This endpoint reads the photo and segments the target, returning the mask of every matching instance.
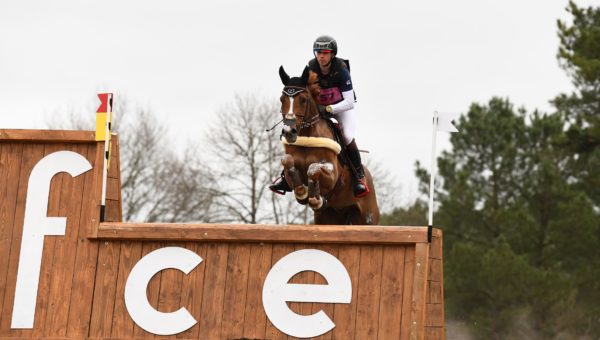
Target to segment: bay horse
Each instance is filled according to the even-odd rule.
[[[380,215],[373,180],[369,170],[365,167],[366,181],[371,190],[365,197],[354,198],[352,181],[354,181],[349,162],[340,158],[341,146],[336,140],[330,124],[320,115],[317,100],[320,89],[316,74],[305,67],[301,77],[289,78],[282,65],[279,70],[279,75],[284,86],[280,100],[284,125],[281,137],[285,150],[285,154],[281,162],[284,168],[285,178],[300,204],[307,204],[314,212],[314,224],[359,225],[378,224]]]

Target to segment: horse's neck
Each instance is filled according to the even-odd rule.
[[[333,130],[332,132],[328,122],[323,118],[319,117],[319,118],[315,124],[303,130],[305,131],[300,131],[299,135],[307,137],[322,137],[334,139]],[[316,95],[308,87],[307,90],[310,95],[311,93],[312,104],[314,109],[317,110],[316,108],[318,104],[318,100]]]

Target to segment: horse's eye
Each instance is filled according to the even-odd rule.
[[[304,97],[300,97],[300,102],[301,104],[305,104],[306,102],[306,98]]]

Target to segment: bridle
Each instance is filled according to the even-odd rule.
[[[305,120],[309,112],[310,107],[315,105],[315,104],[311,96],[307,96],[309,97],[309,105],[306,105],[305,112],[301,115],[297,113],[293,115],[301,118],[301,122],[297,129],[298,134],[302,129],[311,127],[317,123],[320,119],[319,114],[316,114],[308,121]],[[293,97],[302,92],[306,92],[308,90],[302,87],[296,86],[285,86],[281,92],[289,97]],[[287,121],[284,117],[284,122]]]

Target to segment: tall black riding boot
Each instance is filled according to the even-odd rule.
[[[366,196],[370,191],[366,182],[364,169],[362,165],[360,153],[356,144],[354,138],[351,143],[347,145],[348,157],[350,160],[355,171],[353,171],[355,181],[354,182],[354,197],[358,198]]]
[[[288,184],[286,180],[284,175],[285,171],[282,171],[281,176],[274,181],[270,186],[269,184],[269,189],[275,193],[282,195],[285,195],[286,192],[291,192],[292,190]]]

